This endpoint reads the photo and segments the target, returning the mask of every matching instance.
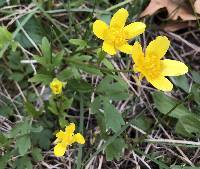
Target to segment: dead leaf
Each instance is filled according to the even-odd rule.
[[[161,29],[165,30],[167,32],[173,32],[183,29],[190,27],[194,27],[196,24],[195,23],[191,21],[192,22],[174,22],[173,24],[173,22],[165,24],[161,26]]]
[[[196,0],[194,4],[195,11],[196,13],[200,14],[200,0]]]
[[[196,20],[197,18],[193,15],[192,10],[183,2],[185,1],[175,0],[151,0],[149,4],[146,9],[142,12],[140,16],[142,17],[147,15],[151,15],[158,11],[159,10],[165,7],[168,12],[168,17],[173,20],[178,20],[176,19],[180,18],[185,21],[192,20]]]

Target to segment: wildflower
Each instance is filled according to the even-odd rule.
[[[56,94],[61,94],[62,92],[62,88],[63,88],[65,84],[61,81],[56,78],[55,77],[51,83],[50,82],[50,87],[52,91],[52,93],[58,95]]]
[[[158,36],[155,40],[151,41],[146,49],[145,53],[143,53],[142,48],[139,42],[135,42],[133,46],[133,50],[132,57],[135,63],[134,67],[133,65],[133,70],[136,72],[140,72],[140,76],[139,78],[140,80],[144,77],[156,88],[163,91],[171,91],[173,87],[173,84],[164,76],[177,76],[182,75],[188,72],[188,67],[183,63],[179,61],[173,60],[168,59],[160,60],[166,53],[170,45],[170,42],[167,37],[163,36]]]
[[[127,43],[127,39],[128,40],[141,34],[145,31],[145,29],[146,25],[144,23],[140,22],[134,22],[126,26],[125,25],[128,15],[128,11],[123,8],[121,8],[114,14],[110,22],[109,26],[104,22],[101,20],[96,20],[93,24],[93,31],[96,36],[101,39],[105,41],[103,43],[102,49],[109,54],[112,55],[116,54],[117,50],[118,50],[125,53],[130,54],[132,53],[132,46]]]
[[[55,141],[56,145],[57,144],[54,148],[54,152],[55,156],[59,157],[64,155],[65,152],[68,147],[69,146],[74,143],[76,142],[80,144],[84,144],[85,143],[85,139],[84,138],[80,133],[74,134],[75,129],[75,125],[74,123],[70,123],[67,127],[66,125],[65,131],[60,130],[56,135],[57,139]]]

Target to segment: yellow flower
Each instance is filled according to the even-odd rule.
[[[69,146],[74,143],[76,142],[80,144],[84,144],[85,143],[85,139],[84,138],[80,133],[74,134],[75,129],[75,125],[74,123],[70,123],[67,127],[66,125],[65,131],[60,130],[56,135],[57,139],[55,141],[56,145],[57,144],[54,148],[54,152],[55,156],[59,157],[64,155],[65,152],[68,147]]]
[[[160,60],[166,53],[170,45],[170,42],[167,37],[163,36],[158,36],[155,40],[151,41],[145,51],[145,53],[143,53],[142,48],[139,42],[135,42],[133,46],[132,60],[133,59],[135,63],[133,69],[136,72],[140,72],[140,78],[138,79],[142,79],[145,76],[147,80],[148,81],[156,88],[163,91],[171,91],[173,87],[173,84],[164,76],[177,76],[182,75],[188,72],[188,67],[183,63],[179,61],[173,60],[168,59]]]
[[[50,82],[50,87],[52,91],[52,93],[58,95],[56,94],[61,94],[62,92],[62,88],[63,88],[65,84],[56,78],[55,77],[51,83]]]
[[[128,11],[123,8],[121,8],[114,14],[110,22],[109,26],[104,22],[100,20],[96,20],[93,24],[93,31],[96,36],[101,39],[104,40],[103,44],[102,49],[109,54],[112,55],[116,54],[117,50],[118,50],[125,53],[130,54],[132,53],[132,46],[127,43],[127,39],[128,40],[141,34],[145,31],[146,26],[144,23],[140,22],[135,22],[125,26],[125,23],[127,19],[128,15]]]

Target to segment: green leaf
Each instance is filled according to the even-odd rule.
[[[178,104],[179,104],[178,100],[176,100],[172,98],[165,95],[164,93],[160,92],[155,92],[152,94],[154,102],[156,107],[161,113],[166,114],[173,108]],[[172,111],[168,114],[168,116],[176,118],[178,118],[178,119],[182,117],[183,116],[189,115],[192,113],[182,104],[179,105]]]
[[[13,73],[9,76],[10,81],[11,80],[13,80],[18,82],[23,80],[23,79],[25,75],[24,73],[16,72],[15,72]]]
[[[7,152],[2,156],[0,158],[0,165],[1,169],[7,168],[6,167],[6,166],[8,162],[8,161],[10,158],[12,154],[11,152]]]
[[[195,71],[191,71],[192,77],[192,78],[196,83],[200,84],[200,72]]]
[[[57,78],[63,81],[70,79],[74,77],[73,71],[71,67],[68,67],[66,68],[60,72],[57,76]]]
[[[33,105],[33,104],[27,101],[27,102],[24,103],[24,107],[26,112],[33,117],[37,117],[41,115],[42,113],[42,111],[37,111]]]
[[[6,136],[2,133],[0,133],[0,146],[2,146],[8,142],[8,140]]]
[[[77,65],[79,64],[75,65],[75,67],[80,69],[88,73],[101,76],[103,75],[100,70],[94,67],[90,67],[89,65],[83,65],[85,64],[81,65]]]
[[[151,127],[153,123],[152,119],[147,117],[143,115],[140,116],[135,118],[134,122],[133,120],[133,125],[134,125],[141,129],[145,131],[148,131]]]
[[[106,159],[109,161],[111,161],[115,159],[119,160],[122,153],[122,150],[127,147],[127,146],[122,138],[119,138],[115,139],[112,143],[107,146],[105,150],[106,154]]]
[[[185,75],[181,75],[183,76],[179,76],[171,78],[172,79],[174,84],[178,87],[185,91],[187,94],[189,92],[189,88],[190,88],[188,80]]]
[[[12,115],[13,109],[12,111],[12,107],[11,109],[8,105],[1,105],[0,111],[0,115],[6,117],[10,117],[8,116]]]
[[[113,76],[106,76],[100,83],[97,87],[97,92],[98,92],[106,96],[107,97],[108,97],[112,100],[122,100],[126,99],[129,95],[128,92],[128,88],[126,84],[124,84],[124,83],[119,77]]]
[[[195,102],[199,105],[200,105],[200,84],[197,84],[193,83],[191,90],[192,95]]]
[[[44,57],[48,58],[48,60],[50,60],[52,55],[51,48],[51,46],[47,38],[45,37],[43,37],[42,40],[41,48],[43,56]]]
[[[92,88],[91,84],[90,84],[87,82],[83,80],[79,79],[73,79],[69,81],[68,80],[68,84],[69,88],[82,93],[86,93],[91,92]]]
[[[103,102],[104,108],[104,112],[106,127],[108,129],[110,128],[115,132],[119,131],[121,129],[121,125],[124,125],[125,123],[121,115],[118,111],[113,105],[109,103],[109,99],[104,97]]]
[[[35,162],[38,162],[43,160],[43,157],[42,152],[40,148],[33,148],[31,152],[31,154]]]
[[[176,125],[176,132],[184,136],[189,137],[193,137],[197,136],[196,137],[200,135],[200,117],[196,115],[191,114],[191,115],[182,116],[178,121],[178,123]]]
[[[35,144],[39,144],[40,148],[47,150],[50,148],[51,141],[52,135],[52,131],[48,129],[45,129],[40,132],[38,133],[31,133],[31,139]]]
[[[30,77],[29,82],[32,82],[41,83],[45,85],[49,85],[52,80],[53,80],[53,76],[45,74],[35,74],[37,75],[33,75],[35,76],[31,78]]]
[[[31,159],[27,156],[22,156],[24,157],[19,157],[15,162],[15,168],[18,169],[32,169],[33,167],[31,161]]]
[[[2,48],[11,41],[12,41],[12,34],[5,28],[7,27],[2,27],[1,25],[0,30],[0,38],[1,36],[0,41],[0,48]]]
[[[69,42],[70,43],[74,45],[82,47],[86,47],[87,45],[86,41],[85,41],[81,39],[70,39]]]
[[[24,120],[26,121],[21,121],[23,122],[19,123],[14,127],[13,127],[11,131],[7,134],[8,138],[16,138],[17,136],[21,136],[25,135],[30,134],[31,128],[31,126],[29,122],[27,121],[29,120]]]
[[[45,35],[46,34],[44,28],[43,30],[43,26],[39,20],[37,16],[37,20],[34,16],[32,18],[28,20],[28,21],[23,27],[23,28],[30,37],[35,43],[36,44],[40,44],[42,40],[42,39]],[[25,34],[22,31],[17,34],[15,39],[25,48],[29,48],[34,47],[32,43],[28,40]],[[23,21],[24,19],[24,17],[21,17],[19,20],[19,22]]]
[[[31,142],[30,137],[29,135],[23,135],[25,136],[21,136],[17,138],[16,143],[16,147],[18,148],[19,154],[23,156],[24,155],[27,153],[31,146]]]

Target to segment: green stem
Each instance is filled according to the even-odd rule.
[[[83,131],[84,116],[84,110],[83,97],[81,93],[80,95],[80,122],[79,131],[82,135]],[[75,168],[80,169],[81,168],[82,158],[82,149],[83,145],[79,145],[78,152],[78,154],[77,167]]]

